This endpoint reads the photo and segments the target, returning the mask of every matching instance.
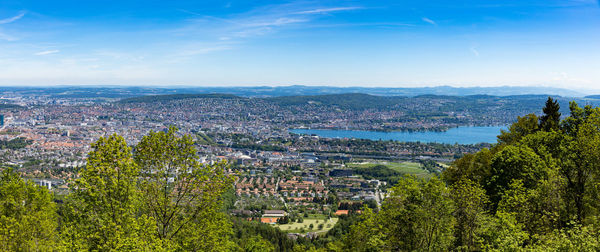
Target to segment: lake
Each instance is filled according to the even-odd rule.
[[[303,129],[291,129],[290,132],[298,134],[312,135],[313,134],[321,137],[330,138],[351,138],[377,140],[394,140],[404,142],[425,142],[429,143],[433,142],[437,143],[456,144],[495,143],[499,134],[502,129],[508,129],[504,126],[461,126],[463,127],[452,128],[444,132],[425,131],[423,132],[384,132],[370,131],[348,130]]]

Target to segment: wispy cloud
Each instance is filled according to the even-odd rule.
[[[0,40],[10,41],[14,41],[18,39],[14,37],[4,33],[3,34],[0,30]]]
[[[190,48],[186,50],[180,51],[177,56],[184,56],[182,57],[190,56],[201,55],[219,51],[229,50],[233,48],[232,46],[226,45],[219,45],[215,46],[209,47],[204,47]]]
[[[364,8],[355,6],[345,7],[320,7],[307,2],[293,2],[284,4],[276,4],[260,6],[241,13],[234,13],[222,16],[213,16],[187,9],[178,9],[179,11],[195,16],[187,20],[185,26],[169,31],[174,35],[197,43],[192,46],[179,44],[169,57],[174,61],[180,61],[211,53],[236,49],[238,44],[243,44],[246,40],[264,36],[286,30],[297,29],[309,29],[317,25],[314,21],[321,18],[320,14],[355,10]],[[384,23],[371,25],[406,26],[407,24]]]
[[[243,26],[250,27],[256,27],[275,26],[281,26],[290,24],[306,22],[308,21],[307,19],[303,19],[293,18],[281,17],[283,18],[279,18],[272,20],[262,21],[247,23],[243,24]]]
[[[480,55],[479,51],[475,48],[477,47],[471,47],[470,50],[473,54],[474,56],[479,57]]]
[[[14,22],[20,19],[25,16],[26,12],[25,11],[21,11],[18,15],[9,18],[1,19],[0,20],[0,24],[6,24]]]
[[[326,14],[332,12],[345,11],[352,10],[363,9],[360,7],[335,7],[331,8],[321,8],[309,10],[304,11],[296,12],[296,14]]]
[[[60,52],[59,50],[46,50],[48,51],[43,51],[35,53],[34,55],[39,56],[47,55],[52,54],[54,54]]]
[[[423,17],[422,20],[423,21],[433,25],[437,25],[437,23],[433,20],[426,17]]]

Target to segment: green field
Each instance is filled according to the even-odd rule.
[[[378,162],[376,163],[351,163],[346,165],[349,167],[368,168],[373,167],[377,165],[384,165],[391,169],[404,174],[410,174],[414,175],[418,177],[429,177],[433,175],[422,168],[420,163],[412,162]]]
[[[299,223],[295,222],[281,225],[279,224],[274,225],[284,232],[294,233],[298,233],[303,227],[305,232],[309,232],[324,233],[330,230],[337,222],[339,218],[332,218],[326,221],[324,217],[316,219],[309,217],[304,219],[303,223]],[[323,229],[318,229],[319,224],[323,224]],[[310,224],[313,224],[313,229],[310,229]]]

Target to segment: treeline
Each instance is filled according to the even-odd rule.
[[[384,165],[379,164],[371,167],[356,167],[352,170],[357,174],[368,180],[376,179],[379,180],[384,181],[391,184],[395,184],[404,177],[404,174],[398,171],[392,169]]]
[[[18,137],[10,140],[0,140],[0,149],[8,149],[15,150],[19,149],[24,148],[34,142],[23,137]]]
[[[360,222],[353,225],[347,235],[329,245],[339,250],[356,251],[578,251],[600,251],[600,108],[580,107],[573,101],[570,105],[570,115],[562,120],[558,103],[549,97],[541,117],[531,114],[520,118],[509,129],[498,136],[498,143],[475,154],[468,154],[458,160],[438,178],[433,178],[427,181],[411,177],[399,180],[380,210],[364,209]]]
[[[0,105],[0,109],[21,109],[25,107],[15,104],[5,103],[1,103]]]
[[[371,167],[353,167],[352,169],[354,173],[360,175],[364,178],[368,180],[376,179],[382,181],[384,181],[392,185],[396,185],[399,180],[405,179],[405,173],[392,169],[385,165],[379,164]],[[430,173],[438,175],[442,169],[439,164],[432,160],[422,160],[418,162],[422,165],[423,169]]]
[[[407,99],[407,97],[393,96],[377,96],[359,93],[349,93],[345,94],[318,95],[308,96],[289,96],[266,98],[264,99],[282,106],[290,106],[307,105],[312,104],[318,106],[334,106],[343,109],[355,110],[370,109],[382,109],[387,108],[403,100]]]

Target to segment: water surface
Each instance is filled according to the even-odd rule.
[[[291,129],[290,132],[298,134],[315,135],[327,138],[351,138],[377,140],[395,140],[405,142],[416,142],[437,143],[456,144],[495,143],[499,134],[502,129],[508,128],[504,126],[461,126],[463,127],[452,128],[444,132],[425,131],[423,132],[384,132],[370,131],[348,130],[335,130],[313,129]]]

